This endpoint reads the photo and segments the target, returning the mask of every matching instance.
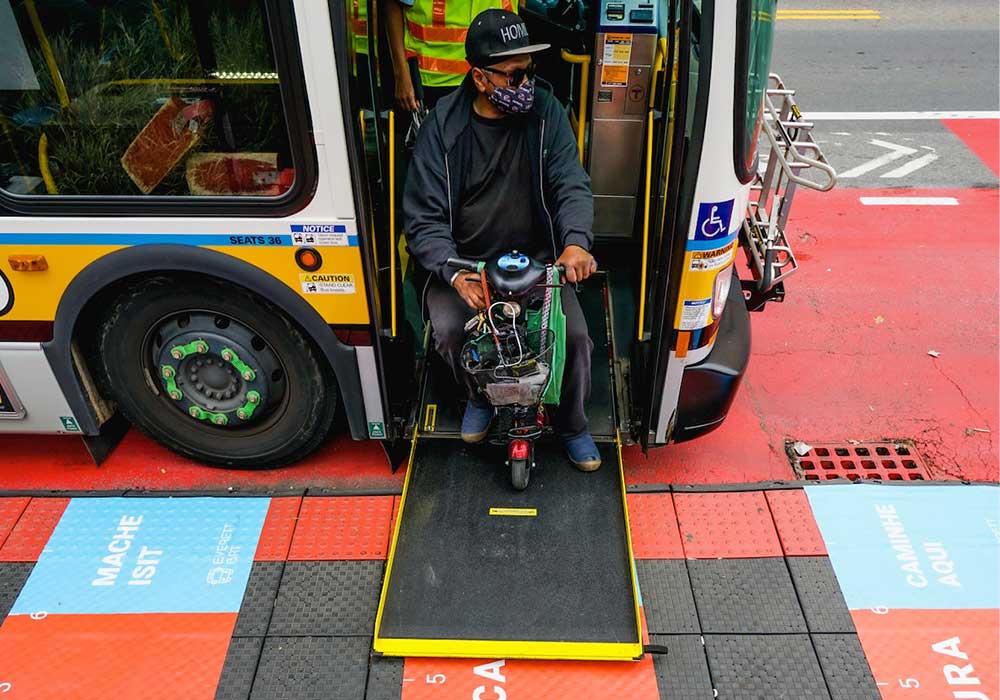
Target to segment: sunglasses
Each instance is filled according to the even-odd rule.
[[[523,84],[526,79],[530,80],[534,78],[536,74],[536,65],[533,63],[523,69],[519,68],[509,72],[489,67],[481,67],[482,71],[498,75],[502,75],[507,77],[507,87],[518,87]]]

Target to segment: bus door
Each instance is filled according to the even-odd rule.
[[[387,392],[391,417],[386,428],[389,438],[400,437],[407,427],[403,417],[408,415],[410,402],[415,394],[415,332],[408,320],[420,314],[413,311],[417,302],[411,286],[402,285],[410,272],[402,230],[401,201],[404,166],[404,142],[409,116],[394,109],[392,75],[384,24],[383,4],[377,0],[330,0],[330,9],[338,70],[344,95],[345,111],[351,116],[345,120],[355,195],[359,234],[370,241],[373,263],[368,273],[374,290],[372,339],[380,357],[379,377]]]
[[[736,4],[709,1],[671,0],[663,18],[665,55],[662,89],[653,104],[651,145],[655,148],[646,195],[648,208],[652,213],[643,243],[643,277],[639,293],[638,332],[631,372],[633,427],[644,449],[672,441],[686,367],[705,358],[711,352],[730,291],[739,292],[739,283],[731,284],[737,236],[749,189],[734,174],[733,138],[734,44]],[[749,328],[747,323],[732,331],[740,335],[739,345],[749,345]],[[746,317],[746,308],[739,296],[732,313],[734,318]],[[730,391],[719,400],[730,402],[739,382],[724,387]]]

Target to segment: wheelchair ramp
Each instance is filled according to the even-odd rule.
[[[536,468],[526,491],[518,492],[511,488],[502,445],[469,446],[450,440],[422,440],[415,443],[393,539],[376,622],[374,650],[390,656],[479,657],[630,660],[642,655],[638,607],[617,444],[600,444],[604,466],[596,473],[582,473],[573,468],[556,442],[536,444]]]

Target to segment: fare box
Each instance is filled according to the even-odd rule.
[[[238,612],[269,503],[269,498],[100,498],[71,500],[47,543],[11,611],[11,615],[146,613],[195,613]]]

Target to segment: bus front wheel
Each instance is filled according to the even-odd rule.
[[[99,326],[96,344],[104,387],[128,419],[151,437],[178,454],[203,463],[230,468],[255,469],[276,467],[299,460],[315,450],[329,433],[337,402],[334,376],[315,347],[283,313],[263,299],[243,289],[212,279],[155,277],[132,286],[113,302]]]

